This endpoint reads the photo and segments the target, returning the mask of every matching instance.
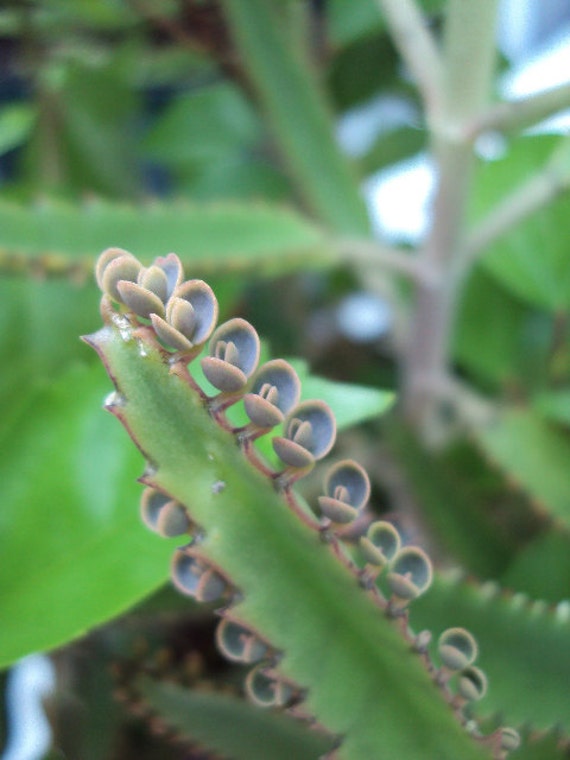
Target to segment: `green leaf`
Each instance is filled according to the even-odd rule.
[[[28,653],[57,647],[127,609],[166,581],[170,543],[157,541],[141,526],[136,505],[139,491],[133,480],[142,472],[141,458],[111,418],[101,413],[100,405],[108,387],[98,366],[72,368],[57,383],[27,400],[9,426],[3,426],[0,441],[3,453],[0,468],[2,495],[0,530],[3,542],[0,569],[0,668]]]
[[[233,613],[254,630],[260,631],[282,654],[278,670],[307,690],[306,709],[333,733],[345,735],[342,751],[346,760],[367,760],[380,754],[414,760],[436,755],[439,760],[477,760],[488,754],[466,735],[435,688],[419,657],[412,654],[398,627],[379,611],[319,535],[290,511],[271,483],[245,461],[232,436],[214,423],[194,391],[179,377],[172,373],[155,347],[145,342],[141,353],[140,339],[128,329],[107,325],[89,339],[101,357],[124,402],[113,410],[153,465],[144,482],[159,488],[187,506],[193,518],[205,532],[198,548],[203,559],[218,568],[240,592],[240,600],[233,607]]]
[[[553,527],[539,535],[527,544],[516,556],[512,561],[507,571],[501,578],[501,583],[507,587],[528,594],[531,598],[542,599],[553,604],[570,598],[570,535],[568,531]]]
[[[136,682],[137,689],[151,708],[166,724],[192,743],[201,745],[206,749],[236,760],[267,760],[269,750],[272,760],[315,760],[331,748],[331,740],[321,734],[304,727],[298,722],[286,716],[259,709],[241,699],[220,694],[189,690],[172,683],[164,683],[145,678]]]
[[[517,298],[513,298],[509,291],[478,266],[470,275],[461,299],[454,341],[454,355],[458,361],[478,378],[493,385],[502,385],[518,372],[520,359],[522,336],[529,318],[529,308]]]
[[[544,602],[531,602],[525,597],[502,592],[496,584],[477,585],[448,577],[439,576],[429,592],[414,604],[414,624],[432,629],[437,635],[447,627],[457,626],[466,627],[475,637],[480,647],[480,656],[476,664],[484,670],[489,679],[489,691],[477,706],[477,715],[500,714],[502,722],[512,725],[527,724],[543,730],[558,723],[567,733],[570,729],[570,716],[565,698],[570,672],[570,609],[567,602],[556,611],[550,610]]]
[[[489,475],[488,468],[471,445],[465,443],[452,446],[446,451],[430,452],[418,443],[416,434],[401,425],[389,424],[383,428],[390,449],[394,451],[409,483],[413,497],[417,498],[423,517],[436,536],[438,543],[469,571],[484,577],[495,577],[506,569],[514,548],[512,537],[498,528],[494,515],[498,506],[505,500],[505,489],[501,479]]]
[[[257,203],[239,203],[193,204],[183,201],[167,203],[154,202],[143,206],[94,201],[80,206],[52,201],[30,206],[25,206],[0,201],[0,269],[25,270],[33,265],[52,273],[82,271],[91,274],[95,256],[109,246],[124,247],[145,261],[174,250],[179,255],[193,276],[210,272],[228,273],[228,267],[234,270],[253,270],[257,273],[280,273],[299,267],[315,266],[332,259],[327,252],[325,236],[319,228],[301,216],[283,207]]]
[[[570,272],[567,262],[567,243],[570,221],[567,198],[562,196],[528,217],[490,246],[481,261],[484,268],[504,286],[523,299],[542,308],[554,311],[568,308],[570,304]],[[477,173],[474,184],[474,216],[479,220],[507,195],[534,175],[545,163],[560,139],[549,136],[526,136],[510,141],[505,157],[482,164]]]
[[[506,412],[491,425],[477,433],[478,439],[486,455],[500,468],[522,489],[526,492],[539,508],[551,515],[563,519],[567,525],[570,521],[570,481],[568,477],[568,463],[570,459],[570,438],[564,432],[545,421],[537,414],[531,410],[515,410]]]
[[[356,182],[334,138],[333,124],[327,104],[312,75],[310,63],[306,60],[300,45],[293,44],[287,26],[272,5],[264,0],[226,0],[224,6],[234,40],[242,56],[243,63],[258,91],[287,167],[291,172],[301,193],[318,216],[334,230],[354,234],[368,234],[370,230],[364,202],[360,196]]]
[[[0,403],[4,423],[32,390],[40,388],[59,375],[71,361],[92,359],[89,352],[77,338],[78,331],[87,331],[92,327],[99,298],[97,289],[91,284],[78,284],[63,280],[46,280],[15,278],[0,279],[0,361],[2,368],[0,375]]]
[[[567,426],[570,426],[570,388],[565,387],[554,390],[550,390],[544,391],[536,395],[533,400],[533,408],[543,417],[552,422]]]
[[[18,103],[4,106],[0,112],[0,156],[23,143],[28,137],[31,131],[36,115],[35,109],[31,104]]]
[[[228,152],[251,147],[260,136],[260,127],[255,113],[237,88],[229,83],[225,82],[177,97],[161,115],[146,137],[144,145],[150,157],[174,169],[186,164],[203,164],[224,159]]]
[[[376,417],[387,411],[395,401],[395,396],[393,392],[370,387],[333,381],[311,374],[308,365],[304,360],[296,359],[288,360],[296,370],[302,382],[302,399],[320,399],[326,402],[332,408],[339,429],[346,428]]]
[[[567,760],[568,756],[568,738],[563,736],[560,731],[555,729],[544,734],[537,734],[523,735],[523,742],[520,748],[508,756],[510,760]]]

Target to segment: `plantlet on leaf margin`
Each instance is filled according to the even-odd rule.
[[[299,401],[299,379],[288,364],[277,359],[257,369],[260,341],[254,328],[241,318],[216,326],[217,302],[209,286],[198,280],[181,281],[182,266],[174,254],[158,258],[148,269],[122,249],[108,249],[100,258],[95,273],[103,294],[101,312],[106,326],[87,340],[100,353],[122,403],[107,407],[119,418],[152,465],[146,469],[141,509],[145,523],[161,535],[190,535],[190,543],[174,551],[172,580],[182,592],[202,601],[224,600],[217,637],[219,648],[232,660],[256,664],[246,680],[246,692],[259,704],[284,707],[316,721],[340,739],[334,756],[348,760],[369,760],[371,756],[418,758],[428,755],[444,759],[483,760],[487,750],[500,759],[517,743],[516,732],[506,728],[482,737],[463,707],[484,694],[487,678],[472,663],[478,650],[474,638],[462,629],[451,629],[440,637],[441,669],[432,662],[429,652],[430,632],[415,635],[408,625],[409,607],[431,584],[432,563],[421,548],[402,545],[397,529],[383,520],[372,524],[356,551],[345,545],[336,529],[357,518],[370,495],[368,476],[359,464],[347,459],[331,467],[314,514],[299,500],[291,486],[331,450],[337,430],[333,413],[322,400]],[[253,451],[252,441],[282,421],[284,430],[271,441],[286,469],[276,472]],[[204,375],[219,392],[209,397],[187,367],[210,337],[209,354],[201,361]],[[234,429],[223,410],[242,402],[251,424]],[[403,729],[394,716],[406,721],[411,705],[415,705],[413,728]],[[336,678],[337,661],[344,678]],[[214,479],[200,478],[205,469]]]

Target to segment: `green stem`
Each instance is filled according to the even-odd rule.
[[[415,255],[396,248],[366,239],[348,238],[337,238],[331,241],[331,245],[341,260],[352,265],[364,264],[402,275],[416,281],[430,274],[423,272]]]
[[[464,248],[464,254],[461,264],[461,275],[464,276],[480,256],[484,254],[489,246],[523,220],[551,202],[560,195],[570,190],[570,138],[566,137],[557,147],[544,167],[526,182],[517,188],[490,211],[487,217],[483,219],[467,238]]]
[[[404,408],[407,418],[421,429],[428,440],[437,434],[438,396],[448,374],[448,351],[456,303],[457,283],[456,270],[465,235],[465,212],[470,190],[473,158],[472,141],[467,135],[466,125],[471,124],[484,107],[492,78],[495,56],[494,34],[497,0],[484,0],[474,3],[469,0],[450,0],[445,28],[443,87],[441,109],[429,120],[437,180],[432,210],[433,220],[426,242],[419,255],[421,263],[432,272],[431,281],[417,284],[414,314],[411,321],[409,339],[404,358]]]
[[[498,130],[503,132],[518,130],[528,127],[570,106],[570,82],[565,84],[534,94],[516,101],[500,103],[492,107],[477,120],[471,128],[470,133],[473,138],[485,130]]]
[[[442,90],[442,63],[440,53],[432,36],[426,27],[426,23],[421,11],[413,0],[378,0],[379,5],[383,12],[394,42],[417,84],[425,103],[428,115],[436,110],[441,100]]]

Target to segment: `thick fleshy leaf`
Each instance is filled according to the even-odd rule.
[[[320,265],[328,259],[324,233],[303,217],[283,207],[252,203],[221,203],[198,205],[183,201],[167,203],[154,202],[144,206],[111,204],[103,201],[92,201],[81,206],[51,201],[28,207],[4,201],[0,203],[0,268],[16,271],[26,271],[32,264],[51,273],[77,270],[90,276],[95,256],[111,245],[135,252],[137,257],[147,263],[156,256],[173,251],[178,254],[192,276],[208,272],[226,272],[229,265],[236,271],[254,269],[257,274],[289,271],[300,266]]]
[[[28,653],[61,645],[127,609],[167,580],[170,543],[158,540],[141,525],[137,505],[140,488],[133,482],[143,469],[142,459],[109,415],[103,414],[100,407],[109,385],[99,367],[76,367],[65,373],[57,383],[32,397],[3,429],[0,444],[4,453],[0,462],[2,561],[0,565],[0,668]]]
[[[540,534],[526,545],[514,558],[507,571],[501,578],[502,584],[518,592],[526,593],[533,598],[543,599],[553,605],[570,597],[570,533],[566,530],[560,530],[560,523],[554,523],[550,529]]]
[[[412,606],[414,623],[437,632],[456,625],[464,627],[475,636],[480,652],[477,665],[484,670],[489,679],[489,690],[476,709],[477,715],[500,714],[502,722],[512,725],[527,723],[536,728],[545,729],[558,723],[567,733],[570,728],[570,716],[564,696],[570,676],[570,608],[567,601],[554,611],[542,602],[532,602],[526,597],[503,591],[495,584],[478,585],[444,576],[436,576],[430,590]]]
[[[144,481],[185,505],[205,534],[196,550],[202,562],[218,570],[240,593],[240,600],[233,609],[235,615],[284,654],[278,663],[281,675],[307,690],[306,709],[333,733],[345,735],[343,750],[346,760],[368,760],[377,753],[414,760],[437,755],[440,760],[480,760],[488,754],[466,735],[435,688],[420,659],[413,655],[398,626],[383,615],[364,592],[359,592],[357,580],[337,559],[316,530],[312,530],[288,509],[269,481],[245,461],[232,436],[214,423],[194,391],[174,373],[150,344],[141,352],[137,337],[108,324],[88,339],[98,352],[125,403],[114,411],[152,464]]]
[[[209,750],[218,752],[235,760],[267,760],[269,752],[271,760],[314,760],[324,754],[332,745],[331,739],[316,731],[311,731],[289,717],[260,709],[236,697],[219,694],[188,690],[171,683],[160,683],[146,678],[137,684],[141,694],[152,709],[166,725],[176,730],[180,736]]]

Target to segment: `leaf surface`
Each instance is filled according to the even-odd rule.
[[[0,205],[0,268],[26,270],[34,263],[50,272],[76,270],[91,273],[95,255],[111,245],[135,251],[144,261],[174,250],[193,273],[218,272],[228,273],[228,268],[277,273],[326,261],[328,257],[324,234],[319,228],[299,215],[283,207],[252,203],[217,203],[209,205],[196,205],[183,201],[167,203],[152,203],[142,206],[94,201],[80,206],[52,201],[28,206],[2,201]]]
[[[146,344],[141,356],[139,339],[129,331],[108,324],[89,339],[102,358],[125,403],[113,409],[152,465],[152,472],[145,479],[187,506],[193,519],[206,531],[198,547],[203,558],[218,567],[243,596],[233,612],[254,629],[262,632],[283,655],[278,667],[283,674],[308,690],[306,706],[332,733],[344,735],[343,756],[347,760],[368,760],[379,753],[414,760],[434,755],[443,760],[477,760],[487,754],[463,732],[420,662],[398,630],[362,593],[354,576],[335,558],[316,532],[304,525],[286,506],[267,479],[245,462],[229,433],[215,426],[194,392],[176,375],[170,374],[157,350]]]
[[[3,455],[0,464],[0,481],[2,485],[2,508],[0,515],[2,559],[0,566],[0,668],[32,651],[47,650],[62,644],[127,609],[165,581],[168,571],[169,543],[154,540],[140,522],[137,506],[138,489],[133,481],[142,469],[141,459],[124,434],[99,407],[108,388],[99,366],[89,368],[77,366],[64,373],[58,382],[30,397],[8,427],[4,426],[0,439]]]
[[[546,421],[532,410],[523,409],[507,411],[496,422],[478,433],[478,438],[486,455],[520,487],[526,491],[540,509],[555,517],[561,518],[568,525],[570,521],[570,481],[568,477],[568,463],[570,459],[570,439],[565,432]]]

